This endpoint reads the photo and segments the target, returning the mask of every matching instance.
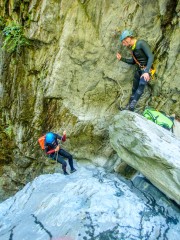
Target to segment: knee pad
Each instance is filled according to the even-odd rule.
[[[143,93],[143,92],[145,88],[145,84],[140,84],[137,90],[138,91],[142,93]]]
[[[134,100],[138,101],[141,96],[142,95],[144,91],[145,85],[139,85],[138,89],[137,90],[135,95]]]
[[[141,79],[140,77],[140,85],[145,85],[143,86],[147,85],[148,82],[142,77]]]
[[[143,91],[142,89],[138,89],[137,92],[138,95],[142,95]]]

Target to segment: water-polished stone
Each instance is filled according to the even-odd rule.
[[[158,239],[162,240],[166,239],[177,240],[180,228],[180,210],[169,201],[151,185],[141,177],[138,177],[136,181],[128,181],[126,185],[126,180],[117,178],[114,174],[107,173],[102,169],[90,165],[86,167],[79,167],[77,171],[71,175],[65,176],[59,173],[53,174],[41,175],[32,182],[28,184],[14,196],[0,204],[0,240],[7,240],[11,239],[16,240],[36,240],[53,240],[57,239],[76,240],[88,240],[92,239],[103,240],[108,239],[112,240],[117,239],[135,239],[133,240],[146,239],[151,240]]]
[[[165,129],[146,119],[140,115],[129,111],[123,111],[116,115],[109,129],[111,142],[112,147],[116,150],[121,159],[131,166],[142,173],[145,176],[158,188],[163,192],[170,198],[180,204],[180,140],[175,137],[173,133]]]

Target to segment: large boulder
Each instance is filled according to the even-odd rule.
[[[122,111],[120,114],[115,116],[112,124],[109,129],[111,145],[116,150],[118,154],[122,159],[124,161],[147,177],[150,181],[170,198],[180,204],[180,141],[169,131],[159,126],[139,115],[128,111]]]
[[[176,120],[174,120],[173,132],[176,137],[176,138],[180,139],[180,121]]]
[[[133,183],[137,188],[130,187],[112,174],[109,174],[102,169],[90,165],[87,167],[78,167],[78,171],[69,176],[65,176],[59,173],[55,174],[42,175],[27,185],[13,197],[0,204],[0,240],[7,240],[11,239],[16,240],[77,240],[90,240],[94,239],[99,240],[112,239],[146,239],[151,240],[158,239],[162,240],[165,239],[178,240],[180,224],[180,210],[168,200],[158,191],[150,187],[148,183],[144,182],[142,178]],[[148,195],[153,195],[150,200]]]

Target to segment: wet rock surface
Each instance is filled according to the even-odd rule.
[[[158,188],[163,192],[170,198],[180,204],[180,142],[178,138],[171,132],[146,119],[138,114],[128,111],[123,111],[115,116],[109,129],[110,134],[110,138],[112,147],[116,150],[121,159],[134,168],[139,171],[145,176]]]
[[[78,171],[68,176],[65,176],[59,173],[53,174],[41,175],[32,182],[28,184],[14,196],[0,204],[0,236],[1,240],[7,240],[11,239],[16,240],[22,239],[26,240],[37,239],[47,240],[52,239],[84,240],[127,239],[143,240],[166,239],[177,240],[179,235],[180,225],[180,211],[179,207],[169,200],[143,177],[139,175],[132,181],[128,181],[122,178],[106,172],[102,168],[98,168],[91,165],[85,167],[78,165]]]

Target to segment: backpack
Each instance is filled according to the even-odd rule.
[[[40,146],[43,151],[45,148],[44,143],[45,145],[45,135],[41,136],[38,140]]]
[[[149,120],[150,120],[162,127],[168,130],[172,130],[174,124],[173,119],[167,116],[166,115],[164,112],[160,112],[152,108],[148,107],[144,110],[143,115],[143,116]]]

